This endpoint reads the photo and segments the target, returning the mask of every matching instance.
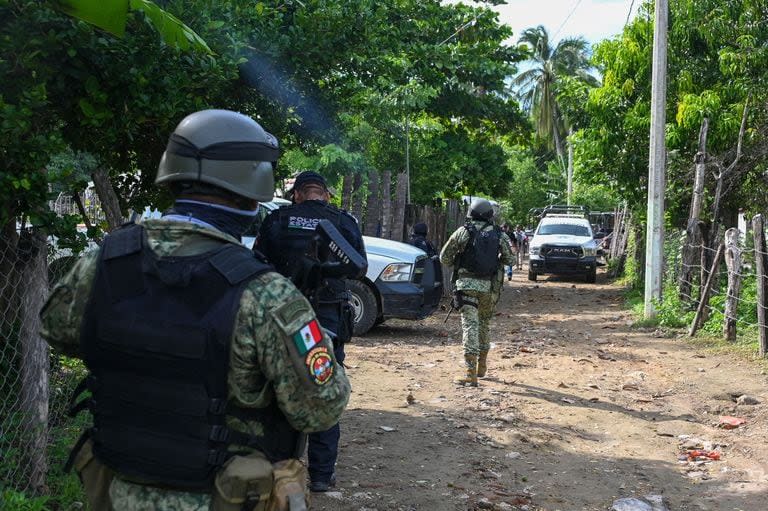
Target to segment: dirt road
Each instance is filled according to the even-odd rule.
[[[339,484],[334,493],[314,497],[313,510],[462,510],[473,509],[573,511],[609,509],[616,498],[662,494],[670,511],[764,511],[768,509],[767,378],[759,366],[734,356],[713,354],[663,332],[633,329],[631,315],[622,309],[622,291],[599,276],[598,285],[551,278],[532,283],[519,271],[504,291],[491,331],[493,343],[489,374],[477,388],[456,387],[450,380],[462,370],[460,320],[454,316],[443,325],[444,312],[422,322],[389,322],[349,346],[347,360],[354,393],[342,422],[342,441],[337,471]],[[716,426],[723,415],[747,419],[745,424],[729,430]],[[745,394],[758,400],[758,405],[736,405],[734,396]],[[680,457],[696,448],[720,459]]]

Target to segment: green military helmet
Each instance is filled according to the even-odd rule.
[[[216,186],[243,197],[263,202],[272,200],[274,193],[274,169],[280,154],[276,137],[266,131],[250,117],[233,111],[212,109],[193,113],[183,119],[171,135],[159,165],[155,183],[200,182]]]
[[[476,220],[489,220],[493,217],[494,213],[492,205],[487,199],[481,198],[474,198],[471,203],[467,213],[467,217]]]

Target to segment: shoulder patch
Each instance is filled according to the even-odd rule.
[[[312,349],[306,356],[305,362],[311,381],[317,385],[324,385],[330,380],[334,372],[334,362],[327,347],[322,346]]]
[[[311,315],[312,311],[310,306],[303,297],[298,297],[288,302],[283,304],[272,311],[272,315],[275,321],[280,327],[284,333],[290,335],[297,331],[303,324],[306,324]]]

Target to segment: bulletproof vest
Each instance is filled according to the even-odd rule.
[[[499,265],[498,255],[500,238],[501,234],[499,228],[494,225],[492,229],[486,230],[478,230],[472,221],[467,221],[465,227],[469,233],[469,239],[460,257],[459,267],[465,270],[469,273],[479,278],[488,278],[494,275],[498,269]]]
[[[291,205],[278,209],[280,231],[277,242],[279,249],[273,257],[273,262],[281,274],[290,278],[296,269],[294,265],[298,264],[308,249],[318,223],[324,219],[330,220],[337,228],[340,227],[342,211],[316,202]],[[342,280],[333,278],[327,278],[317,297],[317,302],[313,302],[313,306],[320,322],[323,327],[337,334],[341,305],[346,299],[346,286]]]
[[[321,220],[328,219],[338,228],[340,223],[341,211],[319,204],[311,204],[303,203],[279,208],[278,213],[280,233],[277,242],[280,250],[272,258],[279,272],[290,278],[297,260],[307,252],[317,226]]]
[[[92,398],[80,402],[75,408],[89,408],[93,416],[93,426],[88,432],[94,443],[94,452],[97,458],[125,478],[146,484],[193,490],[210,490],[217,469],[234,454],[259,449],[274,461],[292,457],[300,436],[289,424],[274,402],[270,407],[257,410],[234,407],[228,400],[227,380],[231,338],[242,292],[253,277],[272,269],[245,247],[231,244],[197,256],[160,258],[149,248],[143,227],[130,224],[109,235],[103,243],[92,293],[81,329],[81,351],[90,373],[85,382]],[[263,423],[265,436],[254,437],[226,428],[226,416]]]

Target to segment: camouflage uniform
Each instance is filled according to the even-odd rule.
[[[457,272],[456,285],[456,290],[461,291],[466,298],[477,303],[477,308],[466,304],[460,308],[462,324],[464,354],[478,356],[483,351],[487,352],[490,348],[489,333],[489,324],[501,289],[498,272],[493,278],[482,279],[474,277],[462,267],[453,270]],[[441,251],[440,258],[441,263],[448,266],[454,266],[455,261],[459,258],[470,238],[469,232],[463,225],[453,233]],[[514,260],[514,255],[509,247],[510,241],[505,233],[501,233],[499,245],[501,272],[504,264],[511,264]],[[493,228],[492,224],[476,220],[472,222],[478,230],[489,230]]]
[[[228,384],[229,399],[241,408],[264,408],[275,400],[292,427],[303,432],[322,431],[337,423],[349,399],[350,386],[342,366],[334,361],[334,371],[329,381],[322,385],[307,385],[307,376],[298,370],[287,347],[292,341],[293,334],[314,317],[311,306],[289,280],[274,272],[258,275],[249,283],[241,297],[231,344]],[[43,335],[51,345],[70,356],[79,357],[80,330],[98,263],[98,250],[83,256],[68,275],[58,283],[42,311]],[[228,243],[239,243],[235,238],[217,230],[192,223],[161,220],[147,220],[144,224],[150,247],[159,256],[188,256],[204,253]],[[201,511],[210,509],[210,495],[175,491],[131,483],[117,476],[109,488],[114,511],[172,510]],[[244,422],[229,416],[226,423],[230,429],[258,436],[264,436],[264,429],[259,422]],[[331,340],[324,334],[322,344],[332,353]]]

